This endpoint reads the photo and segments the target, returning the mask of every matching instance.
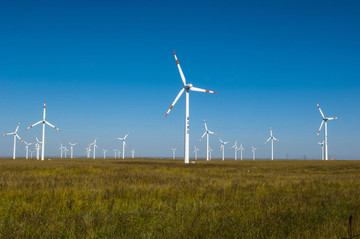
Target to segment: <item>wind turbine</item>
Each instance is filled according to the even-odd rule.
[[[129,133],[129,132],[124,136],[126,137],[120,138],[114,138],[119,140],[122,141],[122,145],[123,149],[122,156],[123,160],[125,157],[125,149],[126,141],[125,143],[127,136],[128,138]]]
[[[243,157],[242,156],[243,154],[241,153],[245,150],[242,145],[242,144],[239,145],[241,146],[237,149],[240,150],[240,155],[241,161]]]
[[[69,146],[70,144],[70,149],[71,153],[70,151],[71,155],[71,160],[73,157],[73,148],[76,144],[77,146],[77,143],[72,143],[68,142]]]
[[[318,103],[317,104],[318,108],[321,114],[323,120],[322,120],[317,136],[319,136],[321,130],[324,123],[325,123],[324,128],[324,146],[325,156],[325,160],[328,160],[328,150],[327,133],[327,122],[328,120],[332,120],[339,119],[339,117],[325,117]]]
[[[317,142],[320,146],[321,144],[322,154],[322,160],[324,160],[324,141],[322,142]]]
[[[224,145],[228,143],[230,143],[230,141],[226,142],[222,141],[220,137],[219,136],[220,143],[221,141],[221,145],[220,149],[222,152],[222,159],[224,162]]]
[[[31,160],[33,158],[33,154],[35,151],[30,150],[30,152],[31,158],[30,156]]]
[[[118,148],[117,150],[118,158],[122,157],[121,156],[121,152]]]
[[[172,148],[173,154],[173,159],[175,159],[175,156],[176,148]]]
[[[199,151],[199,149],[195,146],[194,146],[195,160],[197,160],[197,151]]]
[[[206,160],[209,161],[209,134],[211,134],[215,135],[217,134],[213,132],[209,130],[208,130],[206,122],[206,121],[204,118],[205,131],[203,135],[202,136],[199,141],[201,141],[206,134],[207,140],[207,145],[206,152],[207,150],[206,156]]]
[[[114,157],[116,160],[117,156],[117,149],[112,150],[114,151]]]
[[[35,135],[35,138],[37,143],[35,144],[36,154],[37,156],[36,157],[38,161],[40,158],[40,153],[39,152],[41,147],[41,143]]]
[[[41,159],[43,162],[44,158],[45,144],[45,124],[46,124],[51,127],[59,131],[61,130],[59,129],[50,123],[45,120],[46,114],[46,105],[44,100],[43,118],[44,119],[32,125],[25,129],[27,130],[41,123],[43,124],[42,135],[42,148],[41,146],[42,152]]]
[[[67,146],[64,146],[65,158],[67,158],[67,153],[69,150],[65,147]]]
[[[272,133],[272,127],[270,127],[270,136],[268,140],[263,144],[265,144],[269,141],[271,140],[271,160],[273,160],[273,141],[275,140],[279,142],[279,140],[274,137]]]
[[[21,141],[23,141],[19,136],[17,133],[18,130],[20,125],[20,122],[19,122],[14,132],[13,132],[2,134],[2,136],[13,135],[14,135],[14,142],[13,155],[13,159],[17,158],[16,157],[16,138],[17,138]]]
[[[133,159],[134,157],[135,152],[134,147],[131,152],[132,156]]]
[[[87,148],[84,149],[86,149],[87,157],[88,158],[90,158],[91,148],[90,146],[92,145],[90,143]]]
[[[103,150],[104,158],[105,160],[106,156],[106,152],[109,150],[101,149]]]
[[[89,146],[93,145],[93,159],[97,158],[96,157],[96,147],[98,147],[96,144],[96,142],[97,138],[95,138],[94,142],[89,145]]]
[[[26,158],[27,160],[28,158],[29,146],[35,143],[27,143],[24,139],[23,142],[25,144]]]
[[[61,153],[60,157],[61,156],[60,158],[63,158],[63,151],[64,153],[63,149],[64,151],[64,146],[61,144],[58,150],[60,150],[60,155]]]
[[[237,159],[237,153],[238,149],[239,149],[237,145],[237,141],[236,140],[234,146],[231,147],[234,148],[235,154],[235,162]]]
[[[169,109],[166,114],[165,117],[169,114],[171,110],[174,106],[185,90],[186,92],[185,115],[185,134],[184,153],[184,161],[187,165],[189,162],[189,91],[195,91],[202,92],[215,93],[217,92],[202,89],[195,87],[194,88],[192,84],[188,84],[187,85],[186,80],[179,63],[176,56],[175,52],[174,51],[174,55],[178,68],[183,84],[183,88],[180,91]]]
[[[256,148],[252,146],[252,152],[253,160],[255,160],[255,154]]]
[[[213,150],[210,146],[209,149],[209,155],[210,161],[212,158],[212,152]]]

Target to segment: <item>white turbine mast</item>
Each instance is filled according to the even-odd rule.
[[[25,145],[26,159],[28,159],[29,147],[31,145],[35,143],[28,143],[24,140],[22,141]]]
[[[64,146],[61,144],[58,150],[60,150],[60,158],[63,158]]]
[[[175,159],[175,156],[176,148],[172,148],[173,155],[173,159]]]
[[[252,146],[252,152],[253,160],[255,160],[255,154],[256,148]]]
[[[67,152],[69,151],[66,147],[65,145],[64,148],[65,158],[67,158]]]
[[[44,119],[32,125],[25,129],[27,130],[41,123],[43,124],[42,133],[42,148],[41,146],[42,152],[41,158],[42,162],[44,160],[45,148],[45,124],[46,124],[51,127],[59,131],[61,130],[59,129],[50,123],[45,120],[46,116],[46,104],[44,100],[43,118]]]
[[[13,159],[17,158],[16,157],[16,139],[17,137],[20,141],[24,142],[23,141],[17,133],[18,130],[20,125],[20,120],[19,122],[14,132],[13,132],[2,134],[2,136],[13,135],[14,135],[14,139],[13,152]]]
[[[237,141],[235,141],[235,144],[231,147],[234,148],[235,156],[234,157],[236,162],[237,158],[237,152],[239,149],[237,145]]]
[[[209,161],[209,134],[217,135],[216,134],[218,133],[213,132],[209,130],[208,130],[205,118],[204,121],[205,131],[204,133],[200,139],[199,141],[201,141],[206,134],[207,139],[206,152],[207,150],[206,155],[206,160]]]
[[[199,150],[195,145],[194,148],[195,160],[197,160],[197,153]]]
[[[230,143],[230,141],[225,142],[223,141],[222,140],[219,136],[220,143],[221,141],[220,151],[222,151],[222,161],[224,161],[224,145],[228,143]]]
[[[272,127],[270,127],[270,136],[268,140],[263,144],[265,144],[269,141],[271,140],[271,160],[273,160],[273,144],[274,140],[278,141],[279,143],[279,140],[274,137],[272,133]]]
[[[188,164],[189,162],[189,91],[195,91],[202,92],[215,93],[217,92],[202,89],[195,87],[194,88],[192,84],[188,84],[187,85],[186,80],[176,56],[175,52],[174,50],[174,55],[183,84],[183,88],[180,91],[169,109],[166,114],[165,117],[169,114],[171,110],[174,106],[185,90],[186,94],[185,113],[185,133],[184,152],[184,163]]]
[[[90,146],[88,147],[93,146],[93,159],[96,159],[96,147],[98,147],[96,144],[97,138],[95,138],[94,142],[88,145]]]
[[[242,155],[243,157],[243,151],[245,150],[242,145],[241,143],[240,146],[238,149],[240,152],[240,157],[241,161],[243,159]]]
[[[209,155],[210,161],[212,158],[212,152],[213,150],[210,146],[209,149]]]
[[[324,148],[325,160],[328,160],[328,149],[327,132],[327,122],[328,120],[332,120],[339,119],[339,117],[325,117],[318,103],[317,104],[317,105],[322,117],[322,121],[318,132],[317,135],[318,137],[319,135],[321,130],[324,123]]]
[[[322,156],[322,160],[324,160],[324,141],[322,142],[316,142],[320,145],[321,145]]]
[[[77,143],[72,143],[68,142],[68,143],[70,146],[70,151],[71,157],[70,157],[72,160],[73,156],[73,148],[76,144],[77,146]]]
[[[128,137],[129,133],[129,132],[124,136],[126,137],[120,138],[114,138],[119,140],[122,141],[122,145],[123,149],[122,156],[123,160],[125,157],[125,153],[126,139]]]
[[[135,152],[134,147],[131,152],[132,156],[132,158],[134,158]]]
[[[89,144],[87,148],[85,148],[87,154],[87,158],[90,158],[91,150],[91,144]]]
[[[106,159],[106,152],[109,150],[102,149],[103,151],[104,159]]]

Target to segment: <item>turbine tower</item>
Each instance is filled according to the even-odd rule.
[[[131,152],[132,156],[133,159],[134,157],[135,152],[134,147]]]
[[[322,121],[317,135],[318,137],[322,128],[323,124],[325,124],[324,127],[324,146],[325,156],[325,160],[328,160],[328,150],[327,133],[327,122],[328,120],[332,120],[339,119],[339,117],[325,117],[318,103],[317,104],[318,108],[321,114],[323,120]]]
[[[17,137],[20,141],[24,142],[23,141],[19,136],[17,133],[18,130],[20,125],[20,122],[19,122],[14,132],[3,134],[2,135],[2,136],[13,135],[14,135],[14,142],[13,155],[13,159],[17,158],[16,157],[16,139]]]
[[[197,152],[200,150],[195,146],[194,146],[195,160],[197,160]]]
[[[63,152],[64,148],[62,144],[61,145],[58,150],[60,150],[60,155],[61,153],[60,158],[63,158]]]
[[[215,93],[217,92],[202,89],[194,87],[193,86],[192,84],[188,84],[187,85],[186,80],[176,56],[175,52],[174,51],[174,55],[183,84],[183,88],[180,91],[169,109],[166,114],[165,117],[169,114],[171,110],[174,106],[185,90],[186,92],[185,115],[185,133],[184,152],[184,163],[188,164],[189,162],[189,91],[195,91],[202,92]]]
[[[104,158],[105,160],[106,158],[106,152],[109,150],[101,149],[103,150]]]
[[[222,141],[220,137],[219,136],[220,143],[221,141],[221,145],[220,149],[222,152],[222,161],[224,161],[224,145],[228,143],[230,143],[230,141],[226,142]]]
[[[23,142],[25,144],[26,158],[27,159],[28,159],[29,147],[31,145],[35,143],[27,143],[24,139]]]
[[[69,150],[65,147],[67,146],[64,146],[65,158],[67,158],[67,153]]]
[[[123,160],[125,157],[125,149],[126,141],[125,143],[127,136],[128,138],[129,133],[129,131],[125,136],[124,138],[114,138],[119,140],[122,141],[122,145],[123,149],[122,156]]]
[[[59,131],[61,130],[59,129],[50,123],[45,120],[46,116],[46,104],[44,100],[43,118],[44,119],[32,125],[25,129],[27,130],[41,123],[43,124],[42,135],[42,147],[41,145],[42,153],[41,158],[42,162],[44,160],[45,144],[45,124],[46,124],[51,127]]]
[[[89,145],[89,146],[93,145],[93,159],[97,158],[96,157],[96,147],[98,147],[96,144],[96,142],[97,138],[95,138],[94,142]]]
[[[112,150],[114,151],[114,157],[116,160],[117,156],[117,149]]]
[[[237,145],[237,141],[236,140],[234,146],[231,147],[234,148],[235,154],[235,162],[237,159],[237,152],[239,149]]]
[[[272,127],[270,127],[270,136],[268,140],[263,144],[265,144],[269,141],[271,140],[271,160],[273,160],[273,141],[275,140],[279,142],[279,140],[274,137],[272,133]]]
[[[241,146],[237,149],[240,150],[240,155],[241,161],[243,159],[242,154],[243,156],[243,151],[245,150],[242,145],[242,144],[239,145]]]
[[[207,140],[207,145],[206,152],[207,150],[206,155],[206,160],[209,161],[209,134],[211,134],[215,135],[217,134],[213,132],[209,130],[208,131],[207,125],[205,120],[204,118],[205,131],[203,135],[202,136],[199,141],[201,141],[206,134]]]
[[[212,158],[212,152],[213,150],[210,146],[209,149],[209,155],[210,161]]]
[[[172,148],[173,154],[173,159],[175,159],[175,156],[176,148]]]
[[[324,141],[322,142],[317,142],[320,146],[321,144],[322,154],[322,160],[324,160]]]
[[[88,158],[90,158],[91,148],[90,146],[92,145],[90,143],[87,148],[84,149],[86,149],[87,157]]]
[[[256,148],[252,146],[252,152],[253,160],[255,160],[255,154]]]
[[[77,146],[77,143],[72,143],[68,142],[69,146],[70,144],[70,149],[71,153],[70,151],[71,155],[71,160],[73,157],[73,148],[76,144]]]

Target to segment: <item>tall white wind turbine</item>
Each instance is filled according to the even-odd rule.
[[[256,148],[252,146],[252,152],[253,160],[255,160],[255,154]]]
[[[195,145],[194,148],[195,160],[197,160],[197,153],[199,150]]]
[[[324,123],[324,146],[325,156],[325,160],[328,160],[328,150],[327,133],[327,122],[328,120],[332,120],[339,119],[339,117],[325,117],[318,103],[317,104],[318,108],[321,114],[323,120],[322,120],[317,136],[319,136],[321,130]]]
[[[183,88],[180,91],[169,109],[166,114],[165,117],[169,114],[171,110],[174,106],[185,90],[186,94],[185,113],[185,133],[184,152],[184,161],[187,165],[189,162],[189,91],[195,91],[202,92],[215,93],[217,92],[202,89],[195,87],[194,88],[192,84],[188,84],[187,85],[186,80],[176,56],[175,52],[174,51],[174,55],[178,68],[183,84]]]
[[[230,141],[225,142],[221,140],[220,136],[219,139],[221,143],[221,145],[220,149],[222,152],[222,161],[224,161],[224,145],[228,143],[230,143]]]
[[[324,141],[322,142],[318,142],[319,145],[321,145],[322,155],[322,160],[324,160]]]
[[[172,148],[173,155],[173,159],[175,159],[175,156],[176,148]]]
[[[109,150],[101,149],[103,150],[104,158],[105,160],[106,158],[106,152]]]
[[[96,144],[97,138],[95,138],[94,142],[89,145],[90,147],[92,144],[93,148],[93,159],[97,158],[96,157],[96,147],[98,147]]]
[[[59,129],[50,123],[45,120],[46,116],[46,104],[44,100],[43,118],[44,119],[32,125],[25,129],[27,130],[41,123],[43,124],[42,135],[42,148],[41,146],[42,152],[41,158],[42,162],[44,160],[45,144],[45,124],[46,124],[51,127],[59,131],[61,130]]]
[[[271,160],[273,160],[273,141],[275,140],[279,142],[279,140],[274,137],[272,133],[272,127],[270,127],[270,136],[268,140],[263,144],[265,144],[269,141],[271,140]]]
[[[240,152],[240,157],[241,161],[243,159],[242,155],[243,157],[243,151],[245,150],[242,145],[241,143],[240,146],[238,149]]]
[[[237,145],[237,141],[236,140],[234,146],[231,147],[234,148],[235,154],[235,162],[237,159],[237,153],[238,149],[239,149]]]
[[[21,141],[23,141],[17,133],[18,130],[20,125],[20,122],[19,122],[14,132],[13,132],[2,134],[2,136],[13,135],[14,135],[13,155],[13,159],[17,158],[16,157],[16,138],[17,138]]]
[[[206,121],[204,118],[205,131],[203,135],[202,136],[199,141],[201,141],[206,134],[207,140],[207,145],[206,152],[207,150],[206,155],[206,160],[209,161],[209,134],[211,134],[215,135],[217,134],[213,132],[209,130],[208,130],[206,122]]]
[[[123,146],[122,157],[124,160],[125,156],[125,152],[126,138],[128,137],[129,133],[129,132],[124,136],[126,137],[120,138],[114,138],[119,140],[122,141],[122,148]]]
[[[71,157],[70,157],[72,160],[73,156],[73,148],[76,144],[77,146],[77,143],[72,143],[68,142],[68,143],[70,146],[70,151]]]
[[[134,147],[131,152],[132,156],[133,159],[134,157],[135,152]]]

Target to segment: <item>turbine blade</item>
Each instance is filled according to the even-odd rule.
[[[218,92],[212,91],[211,91],[199,88],[195,87],[191,87],[190,90],[200,92],[215,93],[215,94]]]
[[[20,120],[15,131],[16,134],[18,130],[20,125]]]
[[[170,112],[171,110],[174,106],[180,97],[183,93],[184,92],[184,88],[182,88],[175,99],[171,106],[167,112],[165,116],[166,118],[167,116]]]
[[[174,55],[177,65],[181,78],[184,86],[186,85],[186,80],[181,68],[179,62],[175,53],[175,51],[173,51]]]
[[[323,120],[320,126],[319,130],[317,134],[317,138],[319,135],[321,130],[324,123],[324,120]]]
[[[43,122],[44,121],[40,121],[32,125],[25,129],[27,130]]]
[[[124,140],[128,137],[129,133],[129,132],[125,135]]]
[[[319,110],[321,114],[323,119],[325,118],[325,117],[318,103],[316,103]]]
[[[210,134],[217,135],[217,133],[210,131],[209,132]]]
[[[52,127],[57,130],[60,131],[60,129],[59,129],[50,123],[46,121],[44,122],[51,127]]]
[[[274,137],[273,138],[273,139],[279,142],[279,140]]]
[[[332,120],[339,119],[339,117],[329,117],[331,118],[327,118],[327,120]]]
[[[201,141],[206,134],[206,131],[202,136],[199,141]]]
[[[12,133],[7,133],[1,135],[3,136],[14,135],[16,133],[14,132],[10,132]]]
[[[207,127],[206,120],[204,118],[204,123],[206,131],[208,130]]]
[[[266,145],[267,141],[268,143],[271,138],[272,137],[270,137],[265,143]]]

